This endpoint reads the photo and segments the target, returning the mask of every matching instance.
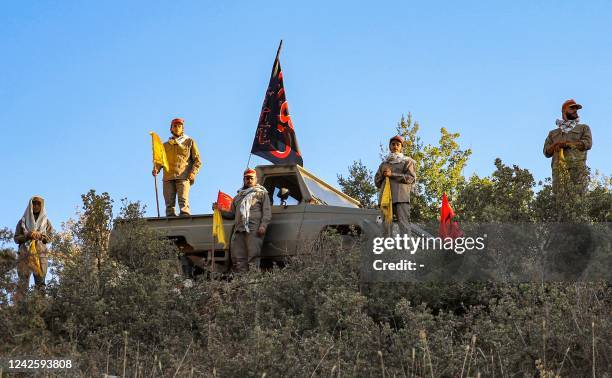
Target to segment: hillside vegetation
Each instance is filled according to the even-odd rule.
[[[117,217],[123,236],[108,245],[113,222],[111,196],[91,191],[83,196],[83,210],[56,235],[51,255],[53,277],[44,295],[34,290],[21,303],[12,304],[10,296],[15,284],[14,255],[10,230],[2,230],[0,236],[5,243],[1,253],[0,302],[0,356],[69,357],[79,365],[74,371],[52,373],[58,376],[98,376],[106,374],[135,377],[166,376],[270,377],[285,376],[459,377],[563,376],[604,376],[612,374],[612,292],[608,282],[517,284],[476,283],[450,284],[364,284],[359,276],[360,246],[346,244],[335,234],[324,235],[321,243],[304,248],[284,269],[189,281],[177,275],[177,249],[168,241],[145,226],[141,204],[124,201]],[[441,146],[425,148],[420,156],[422,185],[415,203],[415,220],[435,219],[435,197],[447,190],[461,220],[495,222],[540,222],[564,219],[583,223],[610,222],[611,191],[609,178],[594,176],[587,195],[579,197],[553,195],[547,182],[538,188],[528,170],[504,165],[499,159],[491,176],[464,178],[460,173],[470,153],[460,151],[455,141],[458,135],[442,132]],[[342,179],[357,192],[367,180],[368,168],[355,164],[360,180]],[[414,132],[414,124],[402,120],[406,132]]]

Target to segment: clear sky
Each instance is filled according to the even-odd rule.
[[[74,215],[82,194],[92,188],[110,193],[117,203],[123,197],[147,203],[149,216],[155,213],[149,130],[157,132],[165,140],[169,135],[169,121],[177,116],[186,119],[185,131],[198,142],[204,163],[191,196],[193,213],[208,212],[218,188],[233,195],[241,182],[279,39],[285,40],[281,57],[287,97],[306,168],[333,184],[354,160],[360,159],[373,170],[378,166],[379,142],[386,143],[401,115],[410,112],[420,123],[423,142],[436,143],[441,126],[461,134],[460,145],[474,149],[466,173],[491,174],[495,157],[530,170],[538,180],[549,176],[550,161],[542,156],[543,142],[565,99],[574,98],[584,106],[580,118],[592,128],[595,143],[588,159],[589,166],[610,175],[611,165],[606,143],[612,142],[612,3],[608,1],[532,1],[364,2],[310,1],[306,2],[198,1],[4,1],[0,3],[0,123],[3,137],[0,195],[0,225],[13,228],[34,193],[46,197],[49,216],[56,225]]]

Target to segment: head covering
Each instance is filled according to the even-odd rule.
[[[250,168],[247,168],[244,172],[243,177],[252,176],[256,177],[257,175],[255,170]]]
[[[570,120],[564,119],[563,120],[557,119],[555,123],[561,131],[561,132],[565,134],[572,130],[572,129],[578,125],[579,121],[579,119],[574,120]]]
[[[175,124],[179,123],[183,125],[184,125],[184,120],[181,118],[176,118],[171,121],[171,126],[173,126]]]
[[[22,227],[24,230],[24,232],[31,232],[33,231],[46,232],[47,226],[47,217],[44,199],[40,196],[36,195],[31,198],[27,207],[22,217],[21,222]],[[37,218],[35,218],[33,210],[33,206],[32,202],[36,199],[40,200],[41,204],[41,210]]]
[[[565,114],[568,108],[572,107],[576,107],[578,109],[582,109],[582,105],[578,104],[574,99],[568,99],[562,104],[562,108],[561,110],[563,119],[565,120],[566,118]]]
[[[389,140],[389,144],[393,141],[397,141],[401,143],[403,146],[404,142],[404,138],[402,136],[398,135],[397,135],[393,137]]]

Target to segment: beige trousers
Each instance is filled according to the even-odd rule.
[[[248,270],[251,264],[255,269],[259,269],[260,265],[261,250],[263,243],[263,237],[258,237],[255,231],[248,233],[243,231],[241,232],[235,232],[232,236],[230,252],[231,252],[232,268],[234,272],[244,272]]]
[[[166,208],[166,216],[176,216],[175,208],[177,197],[178,195],[178,202],[180,210],[180,215],[190,215],[189,198],[190,184],[189,180],[171,180],[167,181],[163,181],[163,192]]]
[[[400,234],[404,234],[411,235],[410,220],[410,203],[406,202],[402,202],[400,203],[393,203],[393,210],[396,215],[399,228]]]

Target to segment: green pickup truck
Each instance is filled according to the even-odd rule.
[[[272,205],[272,219],[267,230],[262,250],[262,266],[270,266],[275,262],[282,264],[286,257],[300,252],[300,247],[318,239],[322,233],[328,230],[334,230],[344,235],[359,235],[364,230],[380,230],[381,219],[379,210],[361,208],[359,202],[320,179],[302,167],[295,165],[264,165],[256,167],[260,184],[268,190]],[[214,270],[218,272],[227,272],[230,266],[229,242],[232,234],[233,220],[224,220],[224,228],[228,243],[225,247],[213,241],[212,232],[212,214],[186,216],[184,217],[158,217],[146,218],[147,225],[160,231],[173,241],[183,253],[182,262],[182,270],[186,275],[191,276],[205,270]]]

